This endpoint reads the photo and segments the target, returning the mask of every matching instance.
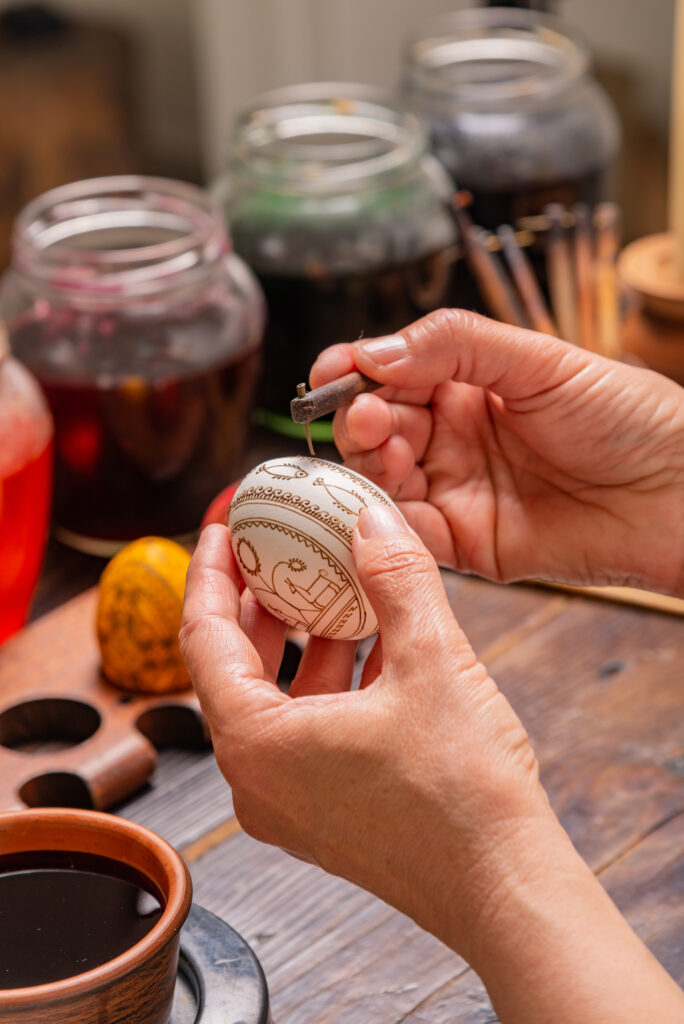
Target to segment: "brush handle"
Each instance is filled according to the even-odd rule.
[[[292,420],[296,423],[307,423],[333,412],[352,401],[357,395],[367,392],[371,392],[381,387],[380,383],[369,378],[356,371],[353,371],[338,379],[313,390],[300,397],[293,398],[290,406]]]

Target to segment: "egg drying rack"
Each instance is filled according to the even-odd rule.
[[[169,745],[200,748],[209,744],[208,730],[193,691],[160,695],[133,694],[113,687],[101,675],[94,627],[97,592],[91,589],[42,618],[4,645],[0,659],[0,810],[37,806],[59,805],[105,809],[124,799],[147,781],[155,768],[158,748]]]

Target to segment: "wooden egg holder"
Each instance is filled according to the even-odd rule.
[[[96,591],[91,589],[31,625],[0,648],[0,810],[52,805],[109,808],[145,784],[155,768],[158,747],[171,745],[200,748],[209,744],[208,730],[193,691],[158,695],[133,694],[113,687],[101,676],[95,630]]]

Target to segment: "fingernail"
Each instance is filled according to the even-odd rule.
[[[374,362],[379,366],[384,366],[400,359],[407,354],[408,348],[406,341],[402,335],[391,335],[359,343],[359,348]]]
[[[390,506],[379,504],[373,504],[364,509],[359,517],[358,528],[360,536],[364,539],[368,539],[400,532],[407,532],[408,528],[403,516]]]

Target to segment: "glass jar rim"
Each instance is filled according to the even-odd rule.
[[[207,276],[207,272],[231,246],[220,207],[202,187],[171,179],[141,175],[121,175],[81,180],[51,189],[29,202],[16,217],[12,235],[12,267],[21,276],[40,284],[42,293],[68,295],[71,300],[87,304],[90,300],[115,302],[157,294]],[[95,246],[85,244],[89,237],[137,233],[143,238],[146,231],[154,237],[149,243]]]
[[[232,173],[255,179],[263,186],[277,192],[303,196],[338,195],[393,183],[412,173],[427,150],[427,139],[418,118],[398,105],[391,94],[379,88],[352,83],[328,82],[310,82],[273,90],[256,97],[238,117],[234,125],[230,161]]]
[[[590,63],[588,48],[578,33],[557,16],[533,10],[507,7],[465,9],[432,19],[410,39],[405,52],[405,64],[408,83],[431,95],[454,98],[474,106],[555,95],[586,74]],[[538,70],[522,75],[499,76],[493,81],[478,76],[468,79],[468,73],[485,62],[536,65]],[[463,72],[457,82],[446,75],[446,70],[460,68]]]

